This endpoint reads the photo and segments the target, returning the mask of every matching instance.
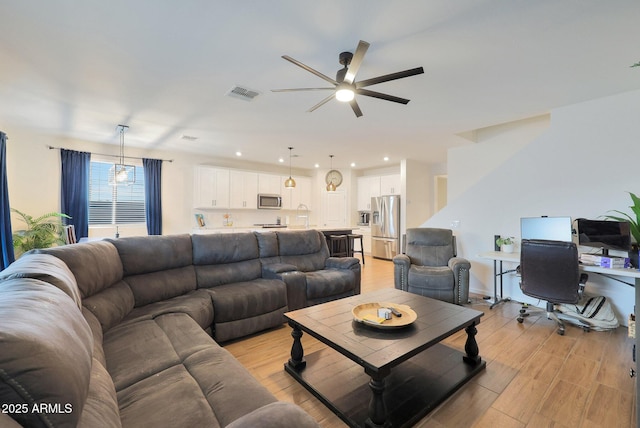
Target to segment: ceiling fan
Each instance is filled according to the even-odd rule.
[[[368,42],[360,40],[354,55],[350,52],[342,52],[339,56],[339,61],[344,67],[337,72],[335,80],[300,62],[286,55],[282,55],[282,58],[312,73],[333,85],[334,87],[316,88],[275,89],[271,92],[281,92],[327,90],[335,91],[333,93],[309,109],[308,112],[312,112],[334,98],[344,102],[349,102],[356,116],[361,118],[362,112],[355,98],[356,94],[404,104],[406,104],[411,100],[369,90],[363,88],[373,85],[424,73],[423,67],[419,67],[355,82],[355,78],[362,63],[364,56],[370,45]]]

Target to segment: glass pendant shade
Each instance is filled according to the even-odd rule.
[[[326,187],[326,190],[330,192],[336,191],[337,186],[336,186],[332,181],[328,183]],[[334,155],[330,155],[330,170],[333,170],[332,161]]]
[[[294,180],[290,175],[289,178],[285,180],[285,184],[284,182],[285,188],[295,188],[296,184],[295,180]]]
[[[296,187],[296,183],[291,174],[291,152],[293,148],[294,147],[288,147],[289,151],[289,161],[290,166],[289,170],[290,170],[289,178],[285,180],[284,184],[285,188],[290,189],[294,188]]]
[[[118,125],[120,136],[120,148],[119,163],[115,163],[109,170],[108,181],[108,185],[117,185],[128,186],[135,183],[135,165],[128,165],[124,163],[125,156],[124,155],[124,133],[128,126],[126,125]]]

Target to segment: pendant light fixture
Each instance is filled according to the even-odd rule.
[[[328,182],[326,189],[328,191],[335,191],[337,187],[334,183],[333,180],[327,180]],[[332,162],[334,155],[330,155],[330,171],[333,171]]]
[[[135,183],[135,166],[125,164],[124,147],[124,133],[130,126],[119,124],[117,128],[120,134],[120,148],[119,163],[116,163],[110,168],[108,180],[109,185],[119,185],[128,186]]]
[[[286,179],[284,184],[285,188],[290,189],[295,188],[296,184],[295,180],[292,178],[291,173],[291,162],[292,152],[293,147],[288,147],[289,151],[290,168],[290,174],[288,179]]]

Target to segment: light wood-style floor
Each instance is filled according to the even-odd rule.
[[[520,307],[516,302],[502,303],[491,311],[487,302],[476,296],[469,306],[485,313],[478,328],[477,338],[481,356],[487,363],[486,369],[418,423],[416,427],[532,427],[536,428],[545,427],[635,427],[635,380],[628,375],[632,364],[632,339],[627,337],[627,329],[622,327],[610,332],[586,332],[567,324],[565,336],[556,335],[554,323],[547,319],[543,311],[537,310],[520,325],[516,320]],[[279,328],[226,344],[226,348],[266,387],[281,400],[297,403],[314,417],[324,427],[346,427],[344,423],[283,370],[283,364],[288,360],[292,341],[289,326]],[[368,257],[362,271],[362,292],[393,286],[393,263]],[[303,335],[304,353],[311,353],[326,346],[308,335]],[[463,331],[444,342],[462,351],[466,335]]]

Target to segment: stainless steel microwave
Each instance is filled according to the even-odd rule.
[[[272,194],[258,194],[258,198],[257,203],[259,209],[282,209],[282,199],[280,195]]]

